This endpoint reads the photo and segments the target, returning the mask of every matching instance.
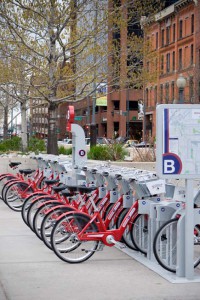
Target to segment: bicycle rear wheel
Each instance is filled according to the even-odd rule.
[[[36,199],[30,206],[27,213],[27,223],[30,228],[34,231],[34,224],[33,222],[35,215],[42,204],[43,205],[48,204],[48,209],[52,203],[53,206],[53,203],[57,204],[57,205],[61,203],[54,198],[49,197],[49,198],[40,199]],[[43,206],[44,208],[46,207],[44,206]]]
[[[47,198],[51,197],[46,193],[40,192],[36,192],[26,198],[23,204],[21,212],[22,218],[26,225],[28,225],[27,220],[27,216],[28,210],[31,204],[38,198],[43,196],[45,197],[49,197]]]
[[[132,241],[130,232],[130,228],[129,223],[126,227],[126,228],[121,239],[121,243],[122,242],[128,247],[132,249],[132,250],[136,250],[136,251],[138,250],[135,246]],[[129,210],[130,209],[126,208],[124,209],[123,209],[118,217],[117,224],[116,223],[117,227],[118,228],[119,228],[125,216]]]
[[[5,174],[1,176],[0,179],[0,199],[4,200],[3,199],[2,196],[2,192],[3,188],[6,183],[11,181],[12,179],[16,179],[16,176],[15,176],[11,174]]]
[[[45,216],[42,221],[40,230],[41,236],[41,238],[47,247],[52,250],[51,243],[51,234],[54,227],[57,221],[57,220],[63,213],[68,212],[73,210],[75,209],[68,206],[62,205],[59,206],[61,207],[55,206],[57,207],[52,207],[48,213]]]
[[[52,232],[51,237],[51,245],[54,252],[60,259],[66,262],[71,263],[78,263],[83,262],[90,258],[97,250],[98,246],[100,242],[98,241],[80,241],[78,238],[78,233],[82,231],[85,226],[87,225],[90,220],[89,216],[79,213],[68,213],[59,219],[56,224]],[[98,230],[96,223],[91,223],[89,227],[87,228],[86,232],[97,232]]]
[[[5,182],[2,189],[1,193],[1,197],[4,202],[5,202],[6,192],[9,187],[11,184],[11,183],[16,182],[20,182],[22,181],[16,178],[11,178],[11,179]]]
[[[41,226],[42,222],[46,215],[48,211],[52,209],[51,208],[59,206],[63,206],[65,205],[57,201],[49,201],[41,204],[35,214],[33,220],[33,230],[40,239],[42,239],[41,234]],[[70,210],[69,208],[68,212]]]
[[[155,257],[160,265],[167,270],[174,273],[176,272],[177,258],[177,229],[178,219],[176,218],[168,221],[158,230],[155,236],[153,244],[153,249]],[[193,256],[194,262],[194,268],[197,267],[200,262],[200,247],[199,243],[197,244],[194,243],[194,252]],[[198,225],[194,227],[194,234],[196,237],[200,237],[200,230],[198,226]]]
[[[132,226],[131,232],[131,236],[132,242],[136,249],[140,251],[142,253],[146,255],[147,254],[148,244],[148,215],[142,214],[138,214],[134,220]]]

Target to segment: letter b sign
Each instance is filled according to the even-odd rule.
[[[175,168],[174,164],[175,164],[173,160],[164,160],[164,173],[167,174],[173,174],[175,172]]]
[[[182,163],[179,157],[175,154],[171,153],[168,153],[163,155],[163,174],[180,174],[182,169]]]

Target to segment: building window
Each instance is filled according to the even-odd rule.
[[[193,102],[194,90],[194,86],[193,77],[190,77],[189,82],[189,94],[190,102]]]
[[[155,67],[154,65],[155,68],[156,73],[158,69],[158,58],[156,56],[155,63]]]
[[[181,39],[183,35],[183,22],[181,19],[179,22],[179,38]]]
[[[158,49],[158,32],[156,32],[156,49]]]
[[[173,27],[173,42],[175,42],[176,36],[176,24],[174,22]]]
[[[169,103],[169,83],[166,83],[165,88],[166,102],[167,103]]]
[[[161,42],[162,48],[164,45],[164,36],[165,32],[164,29],[162,29],[161,34]]]
[[[173,51],[172,56],[172,70],[175,71],[175,51]]]
[[[169,25],[166,29],[166,44],[168,45],[170,42],[170,27]]]
[[[185,36],[189,36],[190,34],[190,29],[189,18],[187,15],[185,18],[185,31],[184,29],[185,33]]]
[[[156,106],[157,103],[157,86],[155,86],[154,91],[154,102]]]
[[[194,14],[192,14],[191,19],[191,33],[194,33]]]
[[[115,110],[119,110],[120,106],[120,101],[116,100],[114,100],[113,103],[113,109]]]
[[[129,110],[132,111],[137,111],[138,109],[138,101],[129,101]]]
[[[146,89],[146,105],[148,108],[149,104],[149,92],[147,87]]]
[[[166,56],[166,70],[168,74],[170,71],[170,54],[169,52]]]
[[[191,59],[190,60],[192,66],[194,62],[194,47],[192,43],[191,45]]]
[[[160,102],[162,105],[163,101],[163,85],[161,83],[160,88]]]
[[[164,55],[162,55],[161,58],[161,76],[164,72]]]
[[[175,86],[174,81],[172,81],[171,86],[171,96],[172,102],[173,104],[175,93]]]
[[[179,69],[182,69],[182,49],[179,49]]]

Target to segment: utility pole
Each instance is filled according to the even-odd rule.
[[[96,102],[96,65],[97,59],[96,55],[97,39],[97,33],[96,35],[97,29],[97,21],[98,13],[97,0],[96,0],[95,5],[94,25],[94,51],[93,56],[94,74],[93,87],[92,106],[92,122],[90,126],[90,143],[91,147],[96,145],[97,134],[96,129],[96,122],[95,118]]]

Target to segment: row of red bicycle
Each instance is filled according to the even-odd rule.
[[[139,214],[138,209],[138,204],[139,198],[137,190],[141,183],[158,180],[157,176],[150,172],[135,169],[131,170],[113,169],[108,167],[90,168],[84,167],[80,170],[85,174],[85,185],[67,184],[63,178],[65,174],[57,172],[51,167],[59,163],[45,161],[45,165],[43,158],[37,158],[38,164],[38,170],[23,169],[19,171],[14,176],[12,173],[0,175],[0,190],[2,200],[12,209],[20,212],[24,221],[30,228],[44,243],[49,248],[63,261],[71,263],[79,263],[88,259],[96,252],[102,250],[104,246],[111,247],[115,245],[122,249],[126,247],[147,254],[149,232],[148,227],[148,214]],[[176,259],[169,263],[167,259],[163,257],[162,249],[158,246],[164,236],[167,237],[163,228],[155,243],[155,255],[161,265],[170,271],[176,272]],[[11,168],[15,169],[19,167],[19,163],[10,163]],[[153,197],[149,191],[145,194],[147,199]],[[200,261],[199,255],[197,260],[195,260],[194,266],[198,265]],[[41,169],[41,161],[44,165]]]

